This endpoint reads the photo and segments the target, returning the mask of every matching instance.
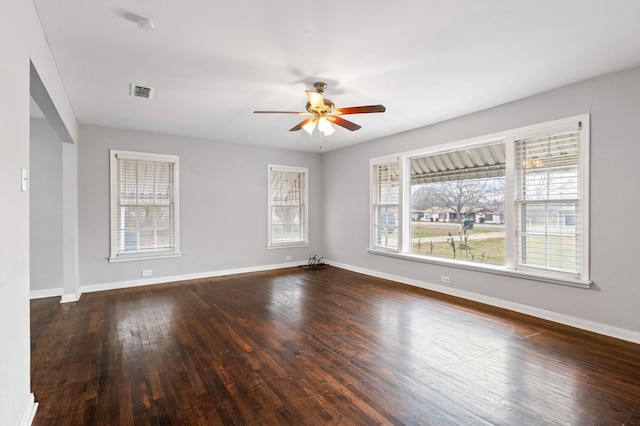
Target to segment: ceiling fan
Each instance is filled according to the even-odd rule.
[[[254,113],[272,113],[306,115],[312,115],[289,130],[296,131],[303,129],[311,135],[316,126],[326,137],[335,132],[332,123],[340,126],[352,131],[358,130],[362,126],[342,118],[341,115],[369,113],[378,113],[385,112],[386,108],[382,105],[359,106],[340,108],[336,108],[332,101],[323,97],[327,84],[323,82],[317,82],[313,84],[315,91],[309,90],[305,91],[308,98],[306,106],[306,112],[286,111],[254,111]]]

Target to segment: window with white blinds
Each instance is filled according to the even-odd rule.
[[[581,174],[585,172],[581,169],[580,152],[581,148],[579,123],[575,123],[575,129],[556,132],[549,128],[549,134],[529,137],[519,137],[515,141],[515,205],[516,262],[519,267],[523,266],[576,274],[580,274],[582,267],[582,215]]]
[[[137,260],[145,258],[170,257],[179,256],[179,205],[178,156],[111,150],[111,252],[110,261]]]
[[[395,161],[377,164],[373,164],[371,172],[372,188],[371,235],[371,243],[372,247],[392,250],[396,251],[399,247],[399,238],[400,232],[399,228],[400,190],[400,170],[399,163],[396,159]]]
[[[428,146],[423,149],[371,159],[371,191],[370,252],[417,261],[491,272],[580,287],[590,287],[589,254],[589,158],[590,115],[581,115],[445,144]]]
[[[268,165],[268,247],[273,248],[308,244],[308,169],[304,167],[296,167],[273,165]]]

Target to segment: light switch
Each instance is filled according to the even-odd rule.
[[[27,190],[27,183],[28,177],[27,170],[23,168],[21,170],[21,190],[22,192],[26,192]]]

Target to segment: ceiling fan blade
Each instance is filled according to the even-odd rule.
[[[317,109],[324,110],[325,104],[324,105],[324,100],[322,94],[319,93],[314,91],[305,91],[309,100],[310,105],[313,109]]]
[[[370,105],[368,106],[360,106],[340,108],[334,110],[333,114],[345,115],[348,114],[376,113],[386,112],[386,108],[382,105]]]
[[[309,118],[305,120],[304,120],[289,130],[292,131],[297,131],[302,129],[306,124],[312,120],[313,120],[313,118]]]
[[[361,126],[357,124],[352,122],[336,116],[331,116],[333,117],[328,117],[326,118],[335,124],[345,128],[351,131],[353,131],[357,130],[361,128]]]
[[[269,113],[288,114],[306,115],[310,115],[310,113],[306,112],[286,111],[267,111],[261,110],[259,111],[252,111],[255,113]]]

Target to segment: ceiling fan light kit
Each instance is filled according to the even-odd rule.
[[[315,91],[307,90],[306,93],[308,100],[306,107],[307,112],[283,111],[254,111],[254,113],[276,113],[306,115],[311,115],[312,117],[304,120],[289,130],[296,131],[303,129],[311,135],[317,126],[319,131],[326,136],[332,135],[335,131],[332,123],[352,131],[362,128],[358,124],[351,122],[340,117],[341,115],[385,112],[386,108],[382,105],[357,106],[336,109],[334,103],[330,100],[323,97],[327,84],[323,82],[317,82],[313,84]]]
[[[318,119],[318,128],[320,132],[324,133],[325,136],[329,136],[335,132],[335,130],[331,125],[328,119],[324,116],[323,116]]]
[[[311,135],[316,126],[316,121],[312,119],[309,119],[302,127],[302,129],[306,131],[309,135]]]

